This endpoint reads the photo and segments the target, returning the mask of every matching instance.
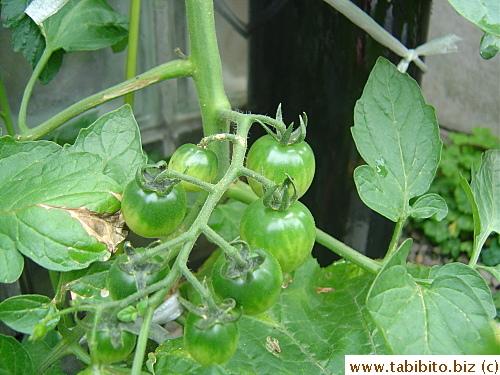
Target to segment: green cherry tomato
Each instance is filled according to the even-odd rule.
[[[299,199],[305,193],[311,184],[315,173],[315,161],[314,154],[309,144],[304,141],[297,144],[287,145],[283,146],[270,135],[264,135],[257,140],[250,148],[247,156],[246,167],[277,183],[282,183],[287,174],[293,178],[298,190]],[[261,184],[253,179],[249,179],[249,183],[253,190],[259,197],[263,197],[263,189]]]
[[[193,144],[184,144],[175,151],[170,160],[168,168],[178,172],[187,174],[189,176],[194,177],[205,182],[210,183],[215,179],[218,171],[218,159],[214,152],[197,146]],[[196,192],[202,190],[202,188],[198,186],[184,181],[180,181],[187,193],[188,192]]]
[[[123,269],[130,263],[127,254],[120,254],[115,260],[109,270],[107,277],[107,286],[111,297],[115,300],[123,299],[136,292],[137,290],[136,276],[132,273],[127,272]],[[159,256],[155,256],[143,269],[135,270],[135,272],[142,272],[145,277],[146,286],[153,284],[165,278],[169,271],[169,267],[165,265],[161,267],[164,263],[163,259]],[[135,249],[139,252],[143,251],[143,249]],[[152,270],[148,270],[149,267]]]
[[[203,366],[209,366],[215,363],[221,364],[229,360],[234,353],[238,345],[239,339],[239,332],[237,322],[231,322],[217,323],[208,328],[200,329],[197,325],[204,319],[194,314],[190,313],[187,318],[184,328],[184,343],[190,354],[194,360]]]
[[[283,272],[287,273],[295,269],[300,266],[311,252],[315,241],[315,223],[312,215],[305,205],[298,201],[294,202],[286,211],[279,211],[267,208],[264,206],[262,197],[248,206],[243,215],[240,224],[240,237],[249,244],[265,249],[277,259]]]
[[[142,237],[153,238],[165,236],[171,233],[180,225],[184,218],[186,211],[186,194],[181,184],[176,183],[170,193],[164,196],[159,195],[155,192],[145,192],[137,183],[134,178],[126,187],[123,194],[121,205],[122,213],[127,226],[134,232]]]
[[[237,306],[241,306],[245,315],[257,314],[266,311],[275,304],[280,295],[283,281],[281,268],[277,260],[265,250],[255,247],[251,247],[255,255],[254,259],[259,259],[259,263],[255,269],[247,271],[247,274],[231,277],[227,274],[230,264],[224,255],[220,255],[214,265],[212,272],[212,283],[214,290],[222,299],[231,298],[235,300]]]
[[[136,336],[128,331],[121,331],[121,340],[119,340],[119,345],[116,349],[113,345],[111,337],[109,332],[105,330],[95,332],[97,343],[95,356],[101,364],[112,364],[123,360],[130,355],[130,353],[134,350],[136,342]]]

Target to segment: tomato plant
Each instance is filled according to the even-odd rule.
[[[202,181],[210,183],[215,179],[218,169],[218,163],[216,154],[210,150],[199,147],[193,144],[184,144],[177,149],[172,155],[168,165],[169,168],[178,172],[183,173],[196,178]],[[181,183],[187,192],[196,192],[201,190],[201,187],[185,181],[181,181]]]
[[[277,260],[268,252],[262,249],[255,247],[251,247],[251,254],[248,260],[250,264],[248,268],[241,269],[235,264],[229,261],[224,255],[220,255],[213,267],[212,274],[212,284],[215,291],[222,299],[231,298],[235,300],[237,306],[242,306],[244,314],[249,315],[260,313],[266,311],[275,304],[281,292],[283,278],[281,268]]]
[[[143,280],[143,288],[163,279],[169,273],[169,268],[164,259],[159,256],[149,259],[141,264],[134,263],[128,254],[119,254],[116,258],[109,270],[107,277],[107,287],[112,298],[116,300],[125,298],[137,291],[137,286],[138,280]],[[139,254],[145,249],[139,248],[134,250]]]
[[[100,330],[96,332],[96,339],[97,343],[95,353],[95,358],[102,364],[112,364],[124,360],[134,349],[136,342],[136,336],[130,332],[124,331],[115,331],[117,337],[113,338],[112,333],[107,330]]]
[[[279,183],[283,182],[287,174],[293,178],[296,183],[299,197],[303,195],[308,189],[312,182],[315,171],[315,161],[314,154],[310,146],[304,141],[288,145],[282,145],[270,135],[268,134],[259,138],[249,149],[246,164],[249,169],[261,174],[270,180]],[[263,189],[261,184],[253,179],[249,179],[249,183],[255,193],[259,196],[263,196]]]
[[[121,210],[128,227],[137,234],[143,237],[152,238],[166,236],[175,230],[181,223],[184,218],[186,210],[186,197],[184,189],[181,184],[175,184],[171,190],[165,196],[154,191],[145,191],[134,178],[126,187],[123,194],[121,205]]]
[[[305,205],[298,201],[294,202],[287,210],[283,211],[265,207],[263,198],[260,199],[249,205],[242,217],[240,224],[240,234],[242,239],[250,244],[263,248],[273,255],[278,261],[281,267],[282,271],[286,273],[292,271],[301,265],[311,252],[315,241],[315,228],[314,219],[312,215]]]
[[[187,318],[184,328],[184,340],[186,347],[193,358],[199,363],[204,366],[209,366],[214,363],[221,364],[227,361],[233,354],[238,346],[239,338],[239,332],[237,322],[226,322],[216,323],[206,328],[199,328],[199,324],[203,322],[203,318],[192,313]]]

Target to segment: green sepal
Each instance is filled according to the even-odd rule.
[[[306,113],[303,113],[302,116],[299,116],[300,125],[297,129],[293,130],[294,123],[292,122],[288,127],[284,124],[282,115],[281,104],[278,107],[276,115],[276,119],[279,123],[283,124],[284,131],[280,129],[277,129],[274,131],[264,123],[260,121],[259,122],[269,135],[273,137],[280,145],[285,146],[297,144],[305,140],[306,134],[306,130],[308,119]]]
[[[298,200],[298,190],[295,183],[293,178],[287,174],[285,180],[280,184],[275,185],[269,189],[265,191],[263,198],[263,203],[266,208],[278,211],[285,211],[294,203]],[[290,195],[290,185],[294,191],[291,197]]]
[[[181,181],[178,179],[171,179],[167,177],[165,172],[168,170],[168,165],[166,161],[162,160],[157,163],[144,165],[138,168],[136,174],[136,182],[143,191],[149,193],[154,192],[160,196],[165,196],[170,193],[176,184]]]

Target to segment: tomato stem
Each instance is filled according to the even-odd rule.
[[[133,92],[159,82],[169,79],[180,77],[186,77],[190,75],[192,67],[189,61],[178,59],[163,64],[149,70],[133,78],[97,93],[81,100],[39,125],[31,129],[25,129],[18,138],[20,140],[34,140],[39,138],[60,126],[69,120],[90,109],[131,92]]]
[[[136,74],[137,58],[138,45],[139,27],[140,29],[141,0],[130,0],[130,5],[129,30],[128,37],[126,71],[126,80],[133,78]],[[129,105],[133,108],[134,102],[134,92],[130,92],[125,95],[124,99],[124,103]]]
[[[362,254],[346,245],[342,242],[329,235],[316,227],[316,241],[322,245],[333,251],[345,259],[357,265],[361,268],[371,273],[376,274],[381,270],[382,266],[376,261]]]

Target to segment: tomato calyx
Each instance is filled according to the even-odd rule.
[[[155,164],[149,164],[138,168],[135,179],[138,185],[144,192],[149,193],[154,192],[160,196],[167,196],[171,192],[175,185],[181,181],[178,179],[171,179],[166,176],[166,172],[168,169],[168,165],[164,159]]]
[[[293,130],[294,123],[292,122],[288,127],[284,124],[282,115],[281,104],[278,107],[276,115],[276,119],[278,122],[283,124],[283,129],[275,128],[275,131],[271,130],[267,125],[259,121],[259,122],[270,136],[274,138],[280,145],[285,146],[292,145],[300,143],[305,140],[306,134],[306,130],[308,119],[305,111],[299,118],[300,123],[297,129]]]
[[[117,264],[118,268],[125,273],[133,276],[136,282],[137,290],[143,289],[147,287],[147,277],[163,269],[168,266],[162,258],[158,256],[151,259],[143,257],[142,252],[146,250],[145,248],[133,248],[129,242],[124,243],[124,255]]]
[[[251,283],[254,279],[254,271],[264,263],[265,259],[265,255],[260,248],[253,246],[252,247],[244,241],[239,240],[232,243],[232,245],[240,245],[239,255],[245,262],[242,264],[228,255],[229,254],[223,254],[228,262],[226,267],[222,268],[222,276],[229,279],[234,279],[241,278],[247,283]]]
[[[277,211],[285,211],[293,204],[299,199],[298,190],[293,178],[286,173],[286,177],[282,183],[273,186],[265,191],[263,198],[263,203],[266,208],[271,209]],[[291,189],[293,192],[290,197],[290,193]]]
[[[219,306],[212,306],[209,304],[205,304],[201,306],[197,306],[190,302],[178,296],[178,301],[192,314],[196,315],[202,318],[201,321],[196,324],[196,328],[201,330],[208,329],[217,324],[237,322],[240,318],[243,312],[239,309],[235,309],[236,303],[234,299],[230,298],[225,299]]]

